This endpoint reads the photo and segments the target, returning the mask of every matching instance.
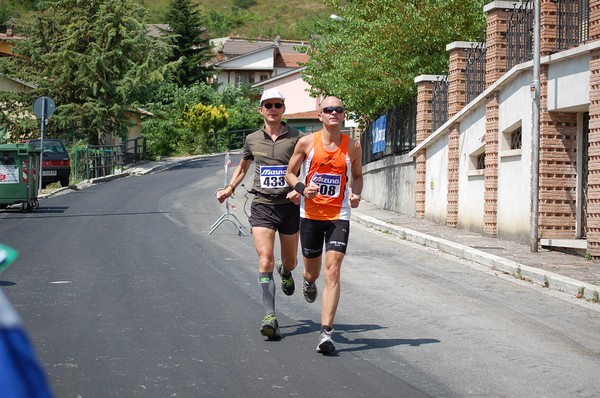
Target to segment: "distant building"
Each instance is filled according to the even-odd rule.
[[[308,55],[299,50],[303,48],[308,48],[309,45],[302,41],[292,41],[276,38],[275,40],[251,39],[234,37],[210,40],[216,60],[210,65],[219,71],[213,82],[221,85],[228,84],[232,85],[241,84],[255,84],[298,68],[309,59]]]

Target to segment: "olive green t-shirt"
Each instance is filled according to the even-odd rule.
[[[255,172],[253,182],[253,187],[258,193],[253,200],[260,203],[277,204],[291,203],[286,197],[287,193],[292,190],[285,180],[285,175],[287,170],[287,166],[292,155],[297,142],[303,134],[296,129],[283,123],[284,127],[283,132],[274,142],[268,133],[263,129],[258,130],[252,133],[247,136],[243,147],[242,158],[246,160],[250,160],[254,161],[255,167]]]

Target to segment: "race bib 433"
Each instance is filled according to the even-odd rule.
[[[272,166],[260,165],[260,184],[261,188],[268,188],[272,189],[279,188],[283,188],[287,186],[285,179],[285,175],[287,170],[287,165],[280,165]]]

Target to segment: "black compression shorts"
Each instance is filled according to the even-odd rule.
[[[303,256],[309,258],[315,258],[322,255],[323,247],[324,242],[326,251],[337,251],[345,254],[349,238],[349,233],[350,229],[348,220],[337,220],[331,221],[313,220],[302,218],[300,221],[300,238]]]

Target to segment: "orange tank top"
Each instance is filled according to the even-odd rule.
[[[317,220],[350,220],[349,188],[348,184],[351,167],[351,160],[348,153],[349,137],[343,133],[338,149],[332,152],[325,151],[322,141],[322,131],[316,131],[314,135],[313,147],[302,164],[305,177],[304,182],[307,186],[312,182],[319,186],[319,191],[316,197],[311,200],[301,197],[300,214],[302,218]]]

